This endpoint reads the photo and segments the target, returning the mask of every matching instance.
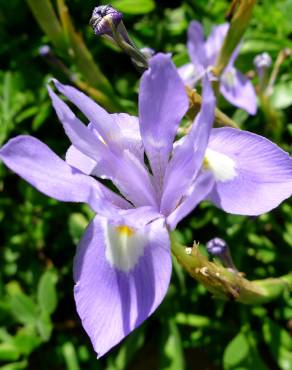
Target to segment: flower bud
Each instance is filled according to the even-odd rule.
[[[272,63],[272,60],[269,54],[265,52],[264,53],[257,55],[254,59],[254,64],[257,70],[259,70],[265,68],[267,68],[266,69],[270,67]]]
[[[254,64],[259,80],[259,90],[260,92],[264,92],[267,86],[268,80],[268,70],[272,63],[272,59],[268,53],[264,52],[264,53],[257,55],[254,59]]]
[[[49,45],[43,45],[39,48],[38,52],[39,50],[39,55],[43,57],[45,57],[49,55],[50,53],[51,55],[51,49]]]
[[[90,20],[90,24],[92,27],[96,35],[107,35],[112,36],[112,31],[111,24],[117,27],[120,23],[122,19],[123,15],[110,5],[103,5],[94,8],[91,19]]]
[[[148,68],[148,61],[149,57],[138,49],[134,43],[130,38],[128,34],[127,30],[122,20],[123,15],[115,9],[110,5],[105,5],[103,6],[99,6],[94,8],[90,22],[95,34],[99,36],[99,35],[103,35],[109,38],[122,50],[129,55],[131,59],[137,68],[139,70],[143,71]]]
[[[206,247],[208,252],[213,256],[217,257],[225,267],[229,268],[234,271],[237,271],[232,259],[229,248],[227,244],[223,239],[216,237],[207,242]]]

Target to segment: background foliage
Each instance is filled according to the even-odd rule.
[[[175,260],[171,286],[164,302],[153,316],[106,357],[98,361],[77,316],[73,300],[72,261],[79,238],[92,215],[88,207],[60,203],[44,196],[0,165],[0,370],[33,369],[58,369],[77,370],[81,369],[132,370],[137,369],[182,370],[186,369],[265,370],[292,370],[292,297],[287,294],[280,300],[263,306],[245,306],[230,302],[215,301],[203,287],[188,277]],[[45,85],[51,75],[68,83],[68,76],[39,57],[38,50],[42,44],[53,44],[39,27],[27,3],[22,0],[0,1],[0,144],[18,134],[29,133],[41,139],[63,157],[69,143],[51,107]],[[178,237],[190,246],[194,239],[203,245],[210,239],[217,236],[227,239],[237,266],[250,280],[285,274],[291,270],[292,250],[292,202],[288,201],[274,211],[256,218],[227,215],[207,203],[203,204],[178,226]],[[126,0],[113,0],[111,4],[124,12],[124,20],[131,35],[139,46],[150,46],[156,50],[172,52],[176,63],[180,65],[187,61],[185,42],[188,24],[193,18],[202,21],[208,33],[214,24],[222,23],[229,2],[224,0],[186,0],[182,1]],[[112,104],[119,104],[124,111],[135,112],[139,76],[127,57],[106,41],[93,35],[88,23],[95,1],[87,0],[67,0],[67,4],[76,28],[82,35],[98,66],[110,82],[107,96],[112,96]],[[274,61],[281,48],[292,47],[292,0],[262,0],[257,3],[237,64],[244,73],[253,69],[252,60],[258,52],[269,51]],[[277,108],[276,120],[271,119],[260,109],[256,117],[250,117],[221,100],[220,107],[243,127],[271,138],[291,153],[292,121],[292,78],[291,59],[282,64],[272,99],[273,109]],[[67,45],[52,48],[72,72],[86,82],[86,77],[75,60],[70,59]]]

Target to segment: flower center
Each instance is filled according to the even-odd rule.
[[[109,224],[105,228],[106,254],[106,258],[110,265],[124,272],[128,272],[134,268],[137,263],[139,259],[144,253],[144,249],[147,243],[147,237],[138,230],[136,230],[126,225],[121,225],[117,226]]]

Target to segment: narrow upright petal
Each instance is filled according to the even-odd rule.
[[[188,100],[183,83],[180,78],[171,60],[170,55],[156,54],[150,61],[150,67],[143,75],[141,80],[139,96],[139,108],[140,130],[145,150],[153,172],[157,180],[159,188],[161,189],[166,166],[173,147],[173,142],[178,127],[181,120],[188,108]]]
[[[228,31],[229,25],[228,23],[225,23],[218,26],[213,27],[213,28],[206,42],[205,46],[206,54],[208,62],[208,65],[215,65],[216,60],[219,53],[223,44],[224,39]]]
[[[93,127],[86,126],[78,119],[67,105],[49,88],[48,89],[54,107],[67,135],[76,149],[86,156],[77,157],[79,152],[73,152],[76,160],[76,164],[69,162],[76,167],[81,164],[85,170],[85,161],[87,156],[96,163],[93,174],[99,177],[110,179],[118,188],[125,197],[137,206],[152,205],[152,206],[157,204],[156,196],[154,190],[151,180],[146,168],[136,156],[129,149],[118,152],[111,146],[106,145],[95,133]],[[72,160],[72,149],[67,156],[67,160]],[[87,166],[93,165],[93,161],[88,161]]]
[[[162,219],[153,222],[141,228],[130,227],[126,225],[119,225],[112,222],[107,219],[96,216],[86,231],[79,245],[74,263],[74,277],[76,282],[74,293],[77,309],[84,327],[92,342],[93,346],[99,357],[102,356],[151,315],[161,302],[167,291],[171,274],[171,261],[169,236]]]
[[[210,131],[213,125],[215,105],[215,99],[210,82],[206,76],[203,80],[203,88],[202,105],[201,110],[197,116],[191,130],[180,145],[175,148],[172,158],[168,165],[166,172],[160,211],[167,216],[180,202],[181,198],[191,184],[194,180],[201,166],[205,151],[208,143]]]
[[[73,145],[71,145],[67,151],[65,161],[71,166],[78,169],[79,170],[83,173],[87,175],[95,174],[93,173],[98,170],[97,165],[97,162],[91,158],[84,154]]]
[[[204,34],[203,29],[200,23],[196,21],[192,21],[189,26],[188,33],[188,39],[187,44],[189,55],[194,67],[196,79],[201,78],[204,74],[208,66],[208,62],[206,53],[205,46]]]
[[[278,206],[282,201],[291,196],[292,190],[292,158],[285,152],[276,145],[267,139],[258,135],[245,131],[229,128],[220,128],[218,129],[213,129],[204,161],[206,170],[211,172],[216,181],[216,185],[209,196],[212,201],[220,208],[230,213],[246,215],[258,215],[269,211]]]
[[[197,80],[196,71],[194,66],[193,63],[188,63],[184,65],[183,65],[177,69],[179,75],[185,84],[189,86],[189,87],[193,87],[195,84]]]
[[[224,72],[221,77],[220,84],[220,91],[225,98],[227,100],[233,105],[245,110],[252,115],[256,114],[257,108],[257,99],[256,95],[255,90],[250,80],[234,68],[227,68]]]
[[[182,198],[180,203],[167,218],[167,223],[170,229],[174,230],[179,222],[197,207],[197,206],[201,201],[205,200],[213,187],[215,182],[213,178],[210,173],[204,173],[198,177],[188,189],[186,193]]]
[[[104,171],[107,172],[108,163],[111,163],[112,159],[112,155],[109,151],[107,147],[98,137],[94,135],[92,131],[79,120],[65,102],[60,99],[56,93],[48,86],[48,91],[52,101],[53,106],[57,114],[59,119],[63,126],[66,134],[74,146],[85,155],[89,157],[96,162],[99,166],[101,168],[105,167]]]
[[[138,117],[129,115],[125,113],[117,113],[112,115],[112,117],[121,130],[122,134],[120,138],[120,145],[123,150],[128,150],[136,156],[140,161],[144,163],[144,149],[140,132],[139,121]]]
[[[113,148],[117,148],[119,140],[122,135],[121,131],[119,127],[114,120],[111,114],[107,112],[101,107],[91,99],[83,93],[77,89],[71,86],[61,84],[57,79],[52,79],[55,85],[59,92],[68,98],[87,118],[93,125],[105,142]]]
[[[87,203],[97,212],[104,214],[108,214],[107,208],[112,210],[113,206],[111,202],[119,206],[128,208],[129,204],[119,196],[113,193],[94,179],[81,173],[81,172],[71,167],[54,153],[50,148],[36,138],[29,136],[19,136],[9,141],[0,151],[0,158],[9,168],[27,181],[41,192],[51,197],[61,201],[78,202],[83,202]]]

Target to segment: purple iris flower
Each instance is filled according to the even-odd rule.
[[[179,68],[179,73],[181,77],[186,83],[192,87],[208,72],[210,67],[215,65],[215,63],[222,46],[229,27],[228,23],[216,26],[212,30],[210,35],[205,42],[204,33],[201,24],[196,21],[191,21],[188,31],[188,41],[187,43],[189,55],[191,62],[186,64]],[[249,79],[242,74],[234,67],[234,63],[238,55],[239,47],[237,47],[233,53],[227,66],[220,77],[220,92],[232,105],[246,110],[249,114],[254,115],[257,110],[256,94],[253,86]]]
[[[82,202],[89,204],[96,214],[81,239],[74,262],[74,294],[78,313],[98,355],[102,356],[147,318],[158,306],[167,292],[171,274],[171,260],[169,231],[175,228],[178,222],[195,208],[198,203],[207,198],[212,200],[217,206],[231,213],[254,215],[269,211],[290,195],[292,188],[292,162],[288,154],[266,139],[251,133],[229,128],[212,129],[214,116],[215,100],[208,78],[203,78],[203,103],[188,135],[173,144],[180,121],[188,109],[188,100],[184,86],[169,55],[157,54],[150,61],[150,67],[142,76],[139,94],[139,118],[125,114],[110,114],[77,89],[54,80],[55,88],[76,106],[87,117],[89,125],[82,123],[63,100],[49,87],[49,92],[55,109],[67,135],[72,143],[67,152],[65,161],[61,159],[39,140],[30,136],[19,136],[9,141],[0,151],[0,157],[7,166],[42,192],[61,201]],[[112,191],[99,182],[98,178],[111,180],[118,190],[119,194]],[[144,161],[145,155],[148,160],[146,165]]]

